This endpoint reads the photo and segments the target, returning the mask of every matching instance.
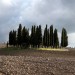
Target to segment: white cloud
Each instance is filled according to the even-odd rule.
[[[2,3],[6,6],[11,6],[12,4],[12,0],[2,0]]]
[[[69,34],[68,35],[69,45],[67,46],[71,47],[75,47],[75,33],[71,33]]]

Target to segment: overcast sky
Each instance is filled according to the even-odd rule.
[[[45,29],[45,25],[48,24],[48,26],[52,25],[52,24],[55,26],[53,27],[58,29],[59,37],[60,38],[61,29],[64,27],[64,29],[65,27],[68,33],[69,45],[70,46],[75,46],[75,0],[0,0],[0,42],[4,42],[8,41],[8,35],[10,30],[17,29],[20,22],[23,26],[29,27],[27,28],[31,28],[31,26],[35,24],[37,25],[41,24],[43,29],[44,27]]]

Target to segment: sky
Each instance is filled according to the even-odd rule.
[[[20,23],[24,26],[28,27],[26,28],[31,28],[31,26],[35,24],[36,25],[40,25],[40,24],[42,25],[42,29],[44,29],[46,24],[48,24],[48,27],[50,27],[50,25],[53,25],[55,29],[56,27],[58,30],[59,39],[61,38],[61,34],[60,36],[63,27],[66,28],[66,29],[68,33],[69,47],[75,47],[75,0],[0,0],[0,43],[8,41],[9,34],[10,30],[11,30],[15,29],[16,31]]]

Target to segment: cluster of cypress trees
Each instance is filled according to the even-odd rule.
[[[58,37],[57,30],[56,28],[53,32],[53,26],[52,24],[48,30],[47,26],[46,24],[46,27],[44,31],[43,40],[43,45],[46,47],[50,47],[48,46],[53,47],[59,47],[59,42]]]
[[[15,30],[9,32],[9,45],[18,46],[24,46],[28,47],[28,46],[30,42],[29,30],[27,28],[26,29],[24,25],[23,29],[21,24],[19,24],[19,27],[17,31],[13,31]]]
[[[15,30],[9,32],[9,45],[18,46],[22,47],[20,46],[27,47],[31,47],[29,46],[34,47],[41,47],[39,46],[46,47],[51,47],[55,48],[59,47],[59,40],[58,36],[57,29],[53,29],[53,25],[51,25],[49,29],[47,26],[47,24],[44,30],[44,35],[41,28],[41,25],[37,26],[33,25],[35,26],[32,26],[31,30],[31,34],[29,34],[29,29],[25,28],[25,25],[22,29],[22,25],[20,24],[19,23],[19,27],[16,32]],[[67,32],[65,28],[62,29],[61,40],[61,47],[66,47],[68,44],[68,39]]]

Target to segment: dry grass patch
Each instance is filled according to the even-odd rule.
[[[43,50],[54,51],[68,51],[68,49],[62,48],[40,48],[37,50]]]

